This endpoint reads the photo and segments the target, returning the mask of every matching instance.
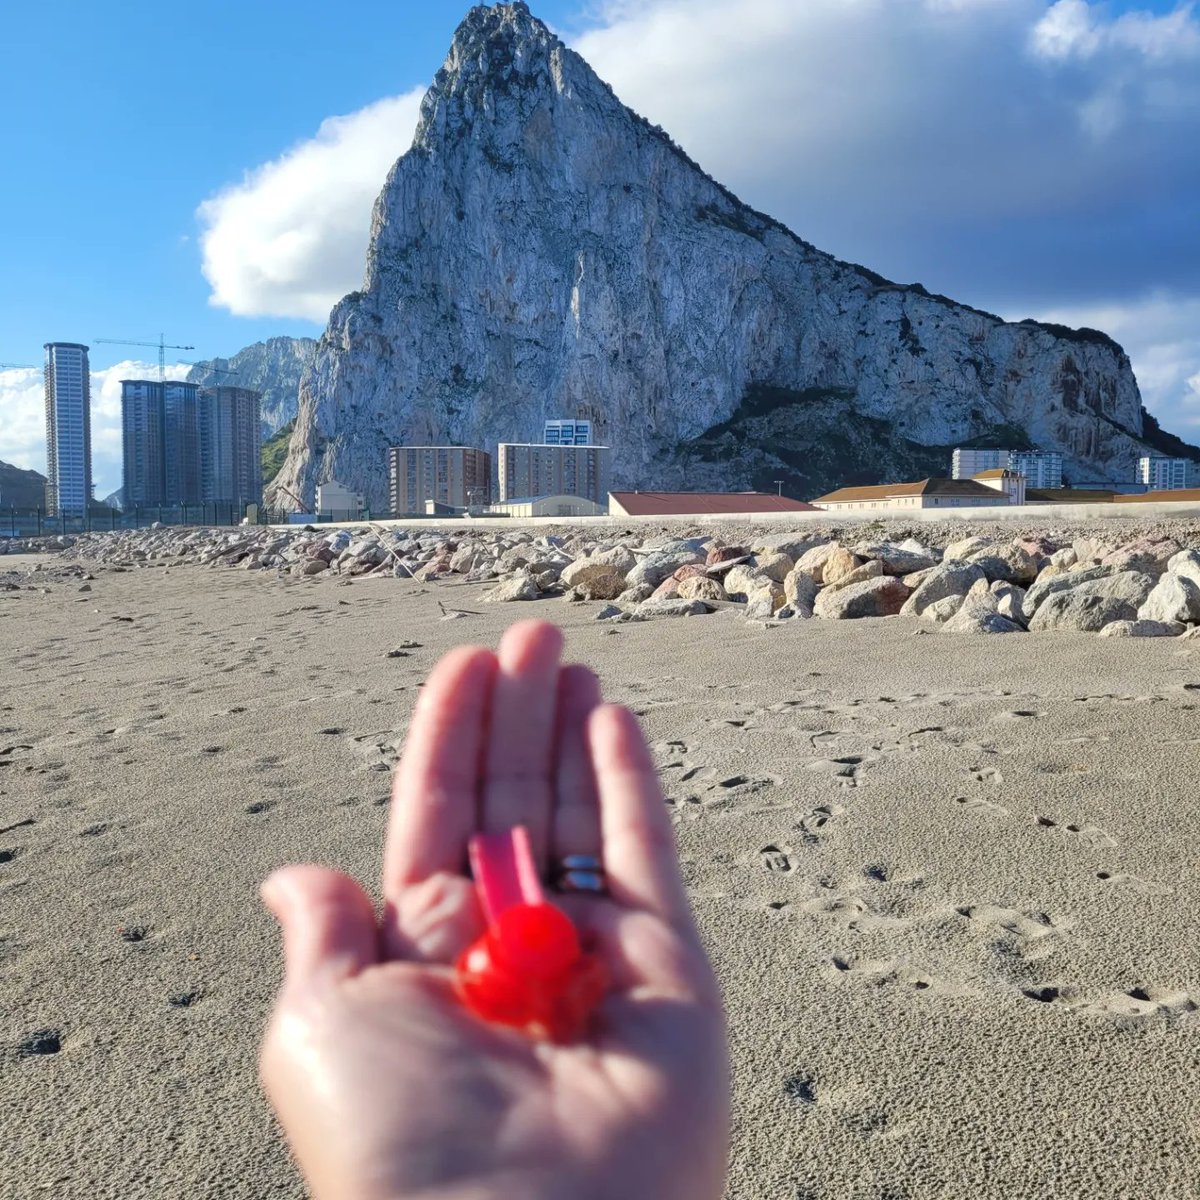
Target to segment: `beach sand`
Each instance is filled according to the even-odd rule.
[[[597,604],[478,604],[481,588],[394,580],[275,579],[228,569],[97,569],[87,593],[51,559],[7,559],[6,571],[48,564],[0,602],[0,1197],[296,1197],[304,1194],[255,1082],[256,1049],[281,970],[275,926],[255,897],[259,880],[281,862],[317,859],[376,884],[390,775],[419,683],[442,651],[463,640],[495,644],[507,623],[537,615],[562,624],[570,656],[599,670],[609,695],[642,713],[676,820],[684,873],[727,997],[736,1078],[729,1196],[789,1200],[1152,1196],[1180,1200],[1200,1194],[1200,981],[1197,781],[1200,777],[1200,643],[1055,634],[997,638],[950,636],[908,619],[753,626],[731,613],[615,627],[593,621]],[[442,621],[439,600],[480,614]]]

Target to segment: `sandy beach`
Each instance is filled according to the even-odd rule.
[[[732,613],[613,626],[593,620],[598,603],[479,604],[480,586],[382,578],[303,578],[192,566],[76,572],[54,557],[10,556],[3,570],[30,574],[0,600],[0,1198],[299,1197],[305,1194],[255,1081],[257,1044],[281,972],[276,931],[255,893],[273,866],[303,859],[332,863],[376,886],[390,774],[420,682],[441,652],[465,640],[494,645],[509,622],[540,615],[564,627],[569,656],[599,670],[609,695],[641,713],[659,761],[694,905],[726,993],[736,1074],[729,1196],[775,1200],[936,1200],[1035,1197],[1187,1199],[1200,1193],[1200,976],[1197,780],[1200,776],[1200,640],[1110,640],[1072,632],[1002,638],[938,636],[915,617],[752,625]],[[477,614],[444,621],[438,602]]]

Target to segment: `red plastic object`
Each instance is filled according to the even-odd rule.
[[[461,955],[456,965],[458,992],[469,1009],[484,1020],[518,1028],[532,1036],[560,1042],[576,1041],[583,1035],[591,1014],[607,990],[607,975],[599,958],[583,949],[576,928],[566,913],[544,899],[526,829],[520,826],[500,834],[479,834],[470,839],[469,852],[478,894],[489,928]]]

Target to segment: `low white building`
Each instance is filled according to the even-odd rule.
[[[316,507],[318,517],[335,521],[350,521],[359,519],[362,511],[365,507],[363,496],[349,490],[335,480],[331,480],[316,487]]]
[[[1189,460],[1182,458],[1147,456],[1139,459],[1138,468],[1138,480],[1152,491],[1182,489],[1188,487]]]
[[[918,509],[939,508],[988,507],[1016,503],[1001,485],[1006,481],[999,477],[992,486],[975,479],[959,480],[932,478],[921,481],[843,488],[811,501],[817,508],[833,512],[902,512]],[[1001,471],[999,476],[1008,476],[1009,472]]]

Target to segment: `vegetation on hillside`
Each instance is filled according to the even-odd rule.
[[[262,476],[264,487],[272,482],[281,469],[286,457],[288,447],[295,424],[293,419],[285,425],[271,438],[262,445],[261,452]]]

